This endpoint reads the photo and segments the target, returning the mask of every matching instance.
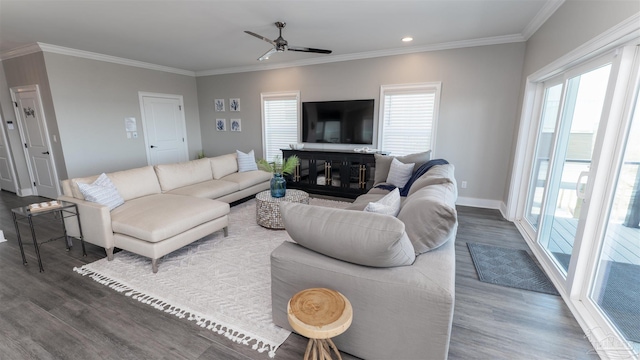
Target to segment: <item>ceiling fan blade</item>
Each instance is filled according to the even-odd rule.
[[[259,58],[257,59],[260,61],[267,60],[273,54],[277,52],[277,50],[276,48],[272,48]]]
[[[265,41],[273,45],[274,46],[276,46],[276,43],[272,40],[260,35],[250,31],[244,31],[244,32],[257,38]]]
[[[292,46],[288,46],[288,50],[292,51],[305,52],[317,53],[326,54],[331,54],[332,52],[331,50],[319,49],[315,48],[301,47]]]

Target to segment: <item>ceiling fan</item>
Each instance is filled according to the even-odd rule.
[[[286,26],[286,22],[276,22],[275,25],[279,30],[279,37],[274,40],[271,40],[265,37],[250,31],[244,31],[248,34],[265,41],[274,46],[257,60],[262,61],[268,59],[273,54],[277,52],[291,51],[306,52],[325,54],[330,54],[333,52],[331,50],[303,47],[289,46],[287,41],[282,38],[282,29]]]

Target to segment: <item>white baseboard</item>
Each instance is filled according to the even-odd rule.
[[[33,196],[34,194],[33,189],[29,188],[25,189],[18,189],[17,194],[18,196],[22,197],[29,196]]]
[[[509,219],[509,218],[506,214],[508,213],[506,204],[504,202],[500,202],[500,207],[499,209],[502,215],[505,219],[513,222],[513,219]]]
[[[482,208],[493,209],[499,210],[504,218],[506,219],[506,205],[504,202],[497,200],[481,199],[477,198],[463,197],[458,197],[457,202],[456,200],[456,205],[474,207]]]

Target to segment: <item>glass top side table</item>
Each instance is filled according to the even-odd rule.
[[[32,239],[34,244],[36,256],[38,261],[40,273],[44,271],[39,250],[39,245],[64,238],[66,241],[67,252],[72,246],[72,240],[67,234],[64,218],[75,217],[78,224],[80,239],[82,248],[83,256],[87,255],[86,253],[82,229],[78,212],[77,205],[70,202],[58,201],[59,206],[51,206],[47,208],[43,208],[36,210],[31,210],[29,206],[16,207],[11,210],[17,238],[22,257],[23,263],[26,267],[27,263],[19,228],[19,223],[28,224],[30,229]],[[53,214],[54,221],[59,219],[62,224],[64,235],[60,237],[48,239],[40,243],[37,240],[33,220],[34,217],[43,216],[49,220],[51,220],[51,216],[44,216]]]

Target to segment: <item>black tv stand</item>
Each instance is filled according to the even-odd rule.
[[[284,160],[293,155],[298,156],[300,162],[293,175],[288,176],[286,188],[299,189],[315,194],[349,198],[355,198],[371,189],[374,181],[375,165],[375,157],[373,153],[367,153],[344,150],[282,149]]]

